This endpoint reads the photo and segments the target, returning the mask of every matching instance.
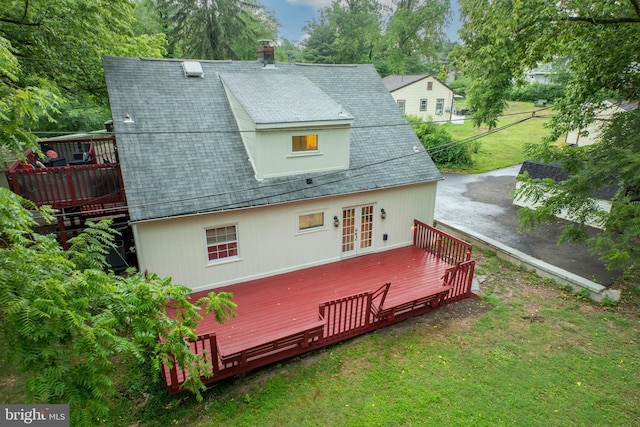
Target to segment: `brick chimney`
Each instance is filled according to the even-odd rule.
[[[257,55],[258,61],[262,63],[264,66],[271,65],[275,64],[274,46],[272,40],[259,40],[258,42],[259,44],[257,50]]]

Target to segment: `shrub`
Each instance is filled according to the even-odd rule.
[[[472,166],[472,162],[470,150],[467,144],[454,141],[451,135],[441,126],[430,121],[424,122],[419,118],[411,116],[407,118],[411,123],[416,134],[434,162],[438,167],[455,168]]]
[[[521,86],[516,86],[511,89],[507,98],[514,101],[530,102],[534,102],[538,100],[547,100],[551,102],[556,99],[564,97],[564,91],[565,87],[563,85],[555,84],[543,84],[536,82],[529,84],[525,84]]]

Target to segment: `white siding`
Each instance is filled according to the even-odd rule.
[[[431,225],[435,204],[436,182],[424,184],[369,192],[266,207],[146,222],[135,224],[136,244],[140,268],[158,274],[162,277],[172,277],[175,283],[183,284],[195,290],[208,289],[340,260],[342,256],[341,249],[341,227],[333,227],[333,216],[341,218],[342,208],[370,204],[374,204],[373,251],[382,251],[412,244],[412,226],[414,218]],[[205,229],[237,224],[239,249],[238,259],[212,264],[207,261],[205,234]],[[319,211],[325,212],[325,228],[301,233],[297,231],[298,214]],[[381,220],[380,209],[385,209],[387,216]],[[387,241],[382,241],[385,233],[389,236]]]
[[[599,142],[602,136],[602,127],[612,119],[614,115],[624,111],[617,106],[613,105],[604,109],[596,114],[594,122],[590,123],[585,129],[569,131],[564,142],[568,145],[587,146]],[[589,135],[579,135],[583,131],[587,131]]]
[[[405,114],[418,116],[425,120],[432,120],[438,122],[451,121],[451,112],[453,105],[453,91],[436,79],[432,77],[428,77],[419,81],[391,92],[391,94],[396,101],[401,100],[405,100]],[[444,99],[444,107],[441,115],[436,115],[436,107],[437,99]],[[421,99],[427,99],[427,107],[426,111],[420,111]],[[432,90],[427,90],[427,86],[430,81],[432,84]]]
[[[242,139],[257,179],[261,180],[266,178],[324,171],[343,170],[348,169],[350,154],[350,124],[337,125],[320,122],[307,122],[303,124],[306,130],[293,128],[282,123],[274,124],[270,126],[257,126],[235,96],[231,90],[226,91],[235,118],[241,133]],[[318,152],[298,153],[292,153],[292,135],[318,134]]]
[[[323,171],[344,170],[349,168],[350,130],[349,126],[324,129],[320,129],[316,126],[309,126],[310,130],[271,130],[257,133],[257,154],[255,162],[256,175],[257,179],[281,176],[285,176]],[[309,135],[318,134],[318,151],[297,153],[292,153],[292,135]]]

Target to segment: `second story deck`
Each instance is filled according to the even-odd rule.
[[[97,138],[50,140],[40,142],[41,156],[31,150],[26,151],[23,158],[15,161],[8,167],[6,174],[10,189],[15,193],[33,202],[38,206],[47,205],[57,209],[68,209],[86,212],[101,212],[106,209],[111,211],[126,210],[126,200],[121,173],[115,136]]]

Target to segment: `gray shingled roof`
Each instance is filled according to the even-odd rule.
[[[424,79],[430,76],[430,74],[410,75],[393,74],[387,76],[383,78],[383,82],[388,91],[392,92],[401,88],[407,86]]]
[[[274,69],[267,69],[259,73],[228,73],[220,74],[223,83],[228,86],[256,124],[273,123],[298,122],[344,120],[353,118],[341,106],[303,75],[291,75],[279,73],[270,73]],[[297,90],[281,90],[290,87]],[[265,101],[269,104],[269,108],[265,108]],[[342,115],[338,114],[342,109]]]
[[[606,100],[610,105],[615,106],[616,106],[626,112],[631,112],[638,108],[639,103],[637,102],[627,101],[623,100],[621,101],[610,99],[611,100]]]
[[[520,174],[528,173],[529,177],[536,179],[542,179],[551,178],[556,182],[561,182],[569,179],[569,174],[564,169],[560,163],[555,162],[547,164],[537,160],[526,160],[521,166],[519,173]],[[612,200],[619,188],[619,185],[609,185],[601,188],[597,190],[593,191],[593,196],[603,200]]]
[[[131,220],[136,221],[289,202],[441,180],[441,175],[400,112],[373,67],[369,65],[343,66],[308,65],[284,63],[276,64],[276,69],[265,69],[257,62],[201,61],[205,78],[185,77],[180,60],[104,57],[103,63]],[[322,104],[333,112],[336,104],[355,119],[351,125],[350,169],[344,171],[320,173],[256,180],[222,84],[220,75],[228,82],[241,80],[241,75],[254,75],[255,79],[274,79],[292,97],[305,100],[309,82],[323,99]],[[251,113],[271,120],[272,103],[267,97],[259,104],[264,110]],[[323,113],[306,109],[304,119]],[[123,123],[127,114],[133,119],[133,123]],[[277,116],[277,120],[287,120],[287,116]],[[307,178],[313,178],[312,184],[307,184]]]

